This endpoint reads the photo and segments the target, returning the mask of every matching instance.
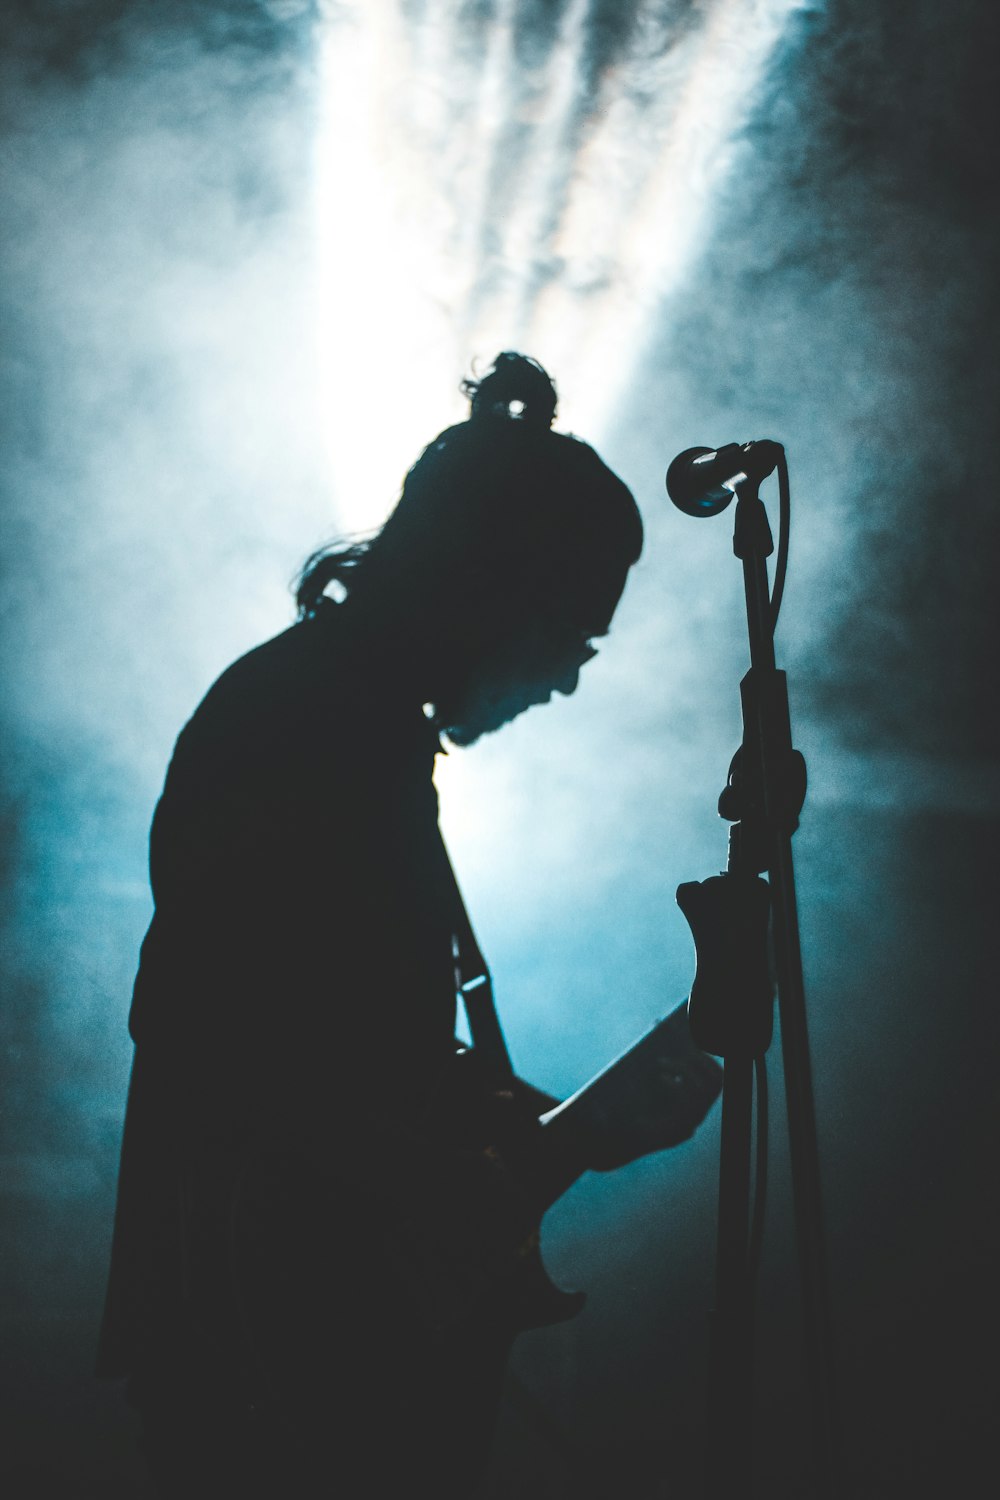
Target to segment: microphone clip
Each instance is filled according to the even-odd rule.
[[[686,514],[697,517],[710,517],[720,514],[729,505],[741,486],[748,483],[757,485],[774,470],[781,454],[781,445],[772,440],[757,440],[742,444],[730,443],[716,450],[698,446],[685,450],[671,462],[666,475],[666,488],[673,503]]]

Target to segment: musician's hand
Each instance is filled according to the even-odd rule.
[[[589,1167],[606,1172],[647,1154],[679,1144],[692,1135],[722,1090],[722,1069],[715,1059],[696,1046],[691,1038],[686,1005],[682,1004],[653,1032],[584,1090],[575,1108],[570,1100],[566,1111],[576,1123],[578,1148]]]
[[[480,1101],[482,1131],[473,1131],[485,1143],[459,1147],[439,1141],[425,1142],[399,1203],[403,1218],[420,1239],[446,1247],[454,1254],[482,1257],[487,1253],[518,1245],[537,1223],[537,1215],[525,1189],[521,1169],[522,1159],[530,1154],[534,1135],[540,1128],[535,1115],[527,1111],[515,1090],[500,1090]]]
[[[691,1137],[708,1112],[721,1091],[722,1069],[714,1059],[702,1052],[687,1051],[658,1058],[644,1079],[640,1097],[629,1101],[628,1109],[609,1109],[601,1118],[595,1115],[588,1154],[590,1168],[601,1171],[612,1170],[645,1155],[677,1145]]]
[[[542,1208],[531,1175],[541,1130],[538,1115],[559,1102],[516,1077],[498,1090],[472,1052],[463,1052],[437,1087],[422,1130],[412,1133],[405,1169],[394,1172],[387,1246],[399,1278],[406,1283],[430,1326],[444,1326],[494,1294],[516,1274],[536,1242]]]

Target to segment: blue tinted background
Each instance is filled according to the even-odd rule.
[[[306,0],[21,4],[5,6],[3,861],[3,1448],[13,1494],[145,1494],[120,1393],[91,1381],[130,1051],[125,1025],[136,952],[148,917],[145,832],[175,733],[218,670],[291,617],[287,582],[306,551],[341,530],[378,523],[419,446],[462,412],[454,389],[473,358],[520,346],[552,365],[566,426],[594,442],[637,493],[649,539],[610,637],[575,698],[538,711],[442,768],[442,816],[522,1072],[568,1093],[688,992],[694,954],[673,890],[722,867],[726,840],[714,806],[740,733],[737,683],[747,664],[742,594],[729,521],[692,522],[666,503],[662,473],[680,448],[772,435],[787,445],[793,485],[793,551],[777,646],[811,787],[795,845],[852,1497],[969,1492],[986,1450],[992,1288],[997,770],[995,549],[996,241],[994,14],[988,5],[570,3],[315,5]],[[548,1217],[547,1256],[554,1274],[591,1292],[580,1320],[521,1339],[488,1487],[490,1496],[696,1494],[713,1265],[717,1117],[686,1147],[577,1187]],[[773,1184],[762,1272],[757,1422],[761,1495],[805,1495],[798,1307],[778,1045],[772,1049]]]

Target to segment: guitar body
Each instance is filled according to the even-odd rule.
[[[485,1204],[481,1234],[472,1233],[472,1244],[437,1240],[432,1230],[409,1223],[409,1240],[405,1250],[419,1266],[420,1295],[430,1322],[442,1327],[490,1305],[512,1333],[568,1321],[584,1307],[585,1293],[560,1289],[547,1273],[541,1253],[540,1227],[543,1214],[568,1183],[555,1185],[547,1168],[540,1114],[558,1102],[515,1077],[505,1078],[497,1088],[492,1068],[482,1062],[474,1049],[459,1048],[436,1092],[434,1106],[419,1126],[443,1153],[457,1150],[483,1162],[484,1176],[495,1175],[495,1222],[491,1225],[490,1204]],[[470,1193],[469,1220],[475,1221],[478,1206]],[[574,1162],[572,1180],[584,1170],[585,1163]]]
[[[722,1069],[693,1046],[683,1005],[563,1104],[511,1077],[501,1087],[473,1050],[458,1049],[423,1113],[407,1123],[358,1120],[353,1166],[328,1177],[307,1162],[265,1153],[249,1159],[234,1186],[231,1219],[231,1273],[238,1318],[266,1364],[302,1361],[309,1328],[353,1328],[355,1341],[390,1339],[392,1328],[410,1328],[414,1339],[453,1340],[469,1329],[488,1326],[501,1336],[569,1320],[583,1307],[585,1295],[558,1289],[544,1267],[538,1233],[544,1213],[585,1170],[610,1168],[689,1138],[721,1090]]]

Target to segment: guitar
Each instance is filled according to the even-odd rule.
[[[459,1244],[446,1242],[424,1224],[406,1220],[400,1232],[398,1264],[431,1327],[444,1328],[469,1316],[484,1304],[501,1307],[512,1328],[522,1330],[567,1320],[581,1310],[584,1293],[562,1291],[550,1280],[540,1256],[539,1231],[545,1212],[588,1170],[609,1170],[688,1139],[708,1113],[722,1089],[722,1067],[691,1041],[686,1001],[566,1100],[558,1104],[515,1078],[509,1088],[485,1089],[476,1068],[475,1050],[460,1050],[455,1059],[456,1084],[445,1092],[445,1114],[466,1121],[467,1145],[474,1141],[497,1175],[497,1191],[477,1242],[475,1230]],[[552,1106],[538,1111],[540,1100]]]
[[[545,1213],[586,1170],[608,1170],[689,1139],[722,1090],[722,1068],[690,1039],[685,1002],[561,1104],[512,1075],[500,1079],[475,1048],[458,1048],[445,1077],[438,1080],[424,1114],[404,1123],[381,1117],[358,1120],[351,1151],[330,1180],[341,1185],[341,1212],[326,1211],[314,1177],[282,1155],[251,1157],[237,1183],[229,1212],[233,1290],[255,1344],[279,1346],[286,1324],[305,1326],[305,1315],[291,1312],[316,1273],[301,1271],[295,1245],[312,1245],[314,1258],[354,1231],[360,1213],[372,1268],[400,1293],[430,1336],[446,1338],[483,1315],[515,1332],[565,1321],[580,1311],[586,1296],[556,1288],[542,1262],[538,1232]],[[275,1368],[291,1362],[272,1353],[264,1362]]]

